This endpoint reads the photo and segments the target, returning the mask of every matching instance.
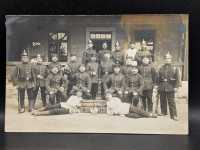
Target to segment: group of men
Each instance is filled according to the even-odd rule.
[[[178,120],[175,101],[175,93],[179,85],[179,70],[172,65],[172,57],[168,52],[165,56],[165,63],[157,72],[152,63],[152,54],[147,48],[146,42],[142,40],[141,48],[138,48],[134,42],[130,42],[130,47],[126,52],[122,51],[119,42],[116,42],[114,51],[109,50],[106,42],[102,44],[102,49],[98,52],[93,49],[93,44],[91,40],[88,41],[88,48],[84,51],[81,63],[77,59],[76,54],[71,54],[69,62],[62,66],[58,61],[58,58],[56,54],[52,55],[52,61],[48,66],[44,65],[41,56],[37,55],[36,64],[29,63],[29,58],[26,52],[22,53],[22,64],[17,65],[12,76],[13,83],[17,86],[18,92],[19,112],[21,113],[25,112],[24,99],[25,91],[27,91],[29,106],[29,111],[33,112],[35,108],[35,104],[39,90],[40,88],[42,102],[43,106],[40,110],[44,111],[53,108],[55,114],[58,113],[69,113],[69,109],[61,109],[64,102],[70,103],[74,101],[72,97],[77,96],[76,98],[95,100],[96,99],[110,100],[108,105],[113,103],[113,99],[117,98],[120,102],[121,106],[128,104],[128,113],[132,112],[137,113],[145,117],[155,117],[153,114],[153,108],[152,95],[154,90],[158,91],[160,98],[161,115],[167,115],[168,110],[167,107],[168,104],[171,119]],[[137,107],[140,100],[142,101],[143,109]],[[32,114],[47,114],[50,112],[36,113]]]

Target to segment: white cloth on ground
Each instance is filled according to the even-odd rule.
[[[70,97],[69,98],[67,101],[68,102],[63,102],[59,103],[61,104],[61,108],[62,107],[70,110],[68,111],[71,113],[76,113],[80,112],[78,107],[80,106],[80,103],[82,99],[83,98],[79,97],[73,95]]]
[[[112,99],[110,100],[108,100],[107,105],[107,114],[113,115],[116,114],[120,115],[124,115],[129,113],[130,104],[121,102],[121,101],[120,99],[116,97],[112,97]]]

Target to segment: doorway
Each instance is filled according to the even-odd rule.
[[[92,31],[94,32],[90,32],[90,38],[92,41],[93,42],[93,46],[94,50],[96,50],[97,53],[101,50],[103,49],[102,46],[104,42],[106,42],[108,47],[107,48],[108,50],[112,50],[112,32],[106,32]]]

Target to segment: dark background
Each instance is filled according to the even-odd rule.
[[[92,0],[91,1],[85,0],[56,0],[52,1],[38,0],[1,0],[0,3],[0,57],[0,68],[1,72],[0,77],[1,92],[0,101],[0,149],[14,149],[27,150],[31,149],[44,150],[66,149],[75,150],[73,149],[84,150],[92,149],[109,150],[113,149],[116,150],[126,149],[137,150],[197,150],[200,145],[200,101],[199,97],[200,77],[199,66],[198,68],[200,53],[200,36],[199,32],[200,26],[200,6],[198,0],[111,0],[102,0],[98,1]],[[41,15],[39,14],[48,15],[70,15],[74,14],[78,15],[83,14],[87,15],[92,15],[96,14],[100,15],[117,14],[131,14],[134,13],[180,13],[190,14],[189,19],[189,66],[189,132],[190,132],[189,136],[177,135],[140,135],[110,134],[57,134],[49,133],[51,134],[43,133],[4,133],[5,93],[5,74],[6,52],[6,42],[5,15],[11,14],[15,15],[30,14]]]

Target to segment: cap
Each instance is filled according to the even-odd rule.
[[[59,56],[55,53],[51,53],[53,54],[50,56],[54,57],[58,57]]]
[[[103,45],[107,45],[107,42],[104,42]]]

